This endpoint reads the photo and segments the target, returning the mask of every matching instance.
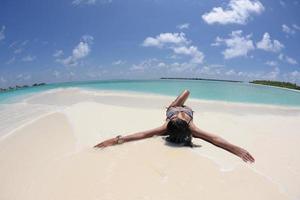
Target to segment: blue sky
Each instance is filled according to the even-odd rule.
[[[2,0],[0,4],[0,88],[18,84],[31,84],[35,82],[55,82],[112,79],[151,79],[166,76],[216,78],[242,80],[267,79],[288,81],[300,83],[300,13],[300,0],[228,0],[224,1],[176,0],[72,0],[30,0],[24,1]]]

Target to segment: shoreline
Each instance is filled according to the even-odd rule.
[[[66,88],[57,88],[51,89],[37,93],[33,94],[28,94],[29,96],[22,101],[29,99],[35,95],[40,95],[44,93],[53,93],[61,91],[72,90],[80,90],[84,92],[99,93],[103,93],[100,95],[105,95],[105,93],[109,93],[110,95],[121,96],[142,96],[146,97],[167,98],[172,98],[176,97],[176,95],[172,96],[170,95],[158,94],[159,93],[144,92],[119,90],[99,89],[86,88],[76,87],[70,87]],[[223,100],[210,100],[206,99],[192,98],[188,98],[193,101],[197,101],[200,103],[214,103],[226,105],[234,105],[250,107],[262,107],[278,109],[285,109],[300,110],[300,106],[294,106],[271,104],[256,103],[248,102],[225,101]],[[276,87],[274,86],[269,86],[272,87]]]
[[[154,95],[170,96],[174,97],[178,94],[171,95],[161,94],[152,92],[142,91],[123,90],[101,89],[96,89],[91,87],[85,86],[79,86],[81,85],[79,84],[84,84],[86,82],[76,82],[75,81],[74,86],[63,85],[59,86],[58,83],[48,84],[44,87],[48,88],[43,91],[33,91],[28,94],[18,94],[14,97],[12,97],[6,101],[10,102],[14,102],[19,99],[25,98],[28,95],[33,95],[38,94],[42,92],[50,91],[58,89],[69,89],[76,88],[84,90],[103,91],[113,91],[119,93],[139,93],[143,95],[149,94]],[[259,103],[252,101],[236,100],[209,99],[205,99],[196,97],[192,98],[194,99],[206,101],[219,102],[223,103],[250,104],[261,106],[287,107],[294,108],[300,108],[300,105],[295,105],[295,103],[289,104],[282,102],[277,103],[269,102],[264,103],[266,102]],[[243,84],[251,86],[251,85],[264,87],[265,86],[278,89],[283,89],[283,91],[299,92],[299,91],[287,88],[266,85],[251,83],[243,83]],[[67,83],[61,83],[64,84],[72,84],[69,82],[65,82]],[[5,104],[4,99],[0,104]],[[87,82],[87,84],[91,83],[95,83],[93,81],[91,82]],[[17,91],[11,91],[11,93],[15,92],[19,92]],[[130,81],[137,81],[135,80],[127,80]],[[127,81],[125,80],[119,80],[122,81]],[[152,80],[146,80],[149,81],[154,81]],[[28,89],[29,88],[25,88],[24,90]],[[185,80],[183,81],[187,81],[189,80]],[[140,81],[142,80],[137,80]],[[54,88],[51,87],[53,86]]]
[[[221,104],[225,106],[227,105],[238,106],[252,107],[261,108],[280,109],[284,109],[299,110],[300,112],[300,106],[291,106],[285,105],[267,104],[260,103],[244,102],[226,101],[222,100],[211,100],[205,99],[193,98],[189,97],[190,100],[195,102],[204,103],[212,103]],[[176,94],[175,96],[161,94],[148,92],[127,91],[121,90],[102,90],[87,88],[73,87],[71,88],[61,88],[64,89],[77,89],[85,91],[100,93],[103,92],[107,92],[117,96],[142,96],[147,97],[166,98],[176,98]]]

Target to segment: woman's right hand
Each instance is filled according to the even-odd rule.
[[[234,153],[238,156],[244,160],[242,161],[249,162],[255,162],[255,160],[251,154],[246,150],[240,147],[238,147],[236,148]]]
[[[98,144],[93,147],[96,148],[104,148],[108,146],[111,146],[117,144],[118,139],[116,138],[111,138],[113,139],[109,139]]]

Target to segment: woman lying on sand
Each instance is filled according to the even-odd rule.
[[[168,142],[178,144],[180,145],[193,147],[192,137],[199,138],[211,143],[232,153],[240,157],[246,162],[254,162],[255,160],[248,151],[240,147],[234,145],[228,142],[222,138],[216,135],[209,133],[198,128],[193,122],[193,113],[192,109],[184,105],[190,93],[188,90],[186,90],[180,95],[171,103],[167,109],[166,116],[167,116],[166,121],[163,125],[157,128],[149,130],[136,133],[131,135],[125,136],[118,136],[114,138],[104,141],[93,147],[101,148],[117,144],[121,144],[125,142],[147,138],[157,135],[163,136],[167,136],[166,139]]]

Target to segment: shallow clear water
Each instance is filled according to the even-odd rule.
[[[51,84],[44,86],[23,89],[2,93],[0,93],[0,103],[8,103],[16,101],[23,98],[26,95],[33,94],[42,91],[52,89],[74,87],[99,90],[115,90],[130,91],[152,93],[168,95],[173,96],[177,96],[182,90],[187,89],[191,91],[191,98],[210,100],[214,100],[234,102],[239,102],[254,103],[274,105],[293,106],[300,107],[300,92],[284,89],[266,86],[257,85],[245,83],[223,82],[215,81],[193,80],[112,80],[108,81],[77,82],[67,83],[61,83]]]

